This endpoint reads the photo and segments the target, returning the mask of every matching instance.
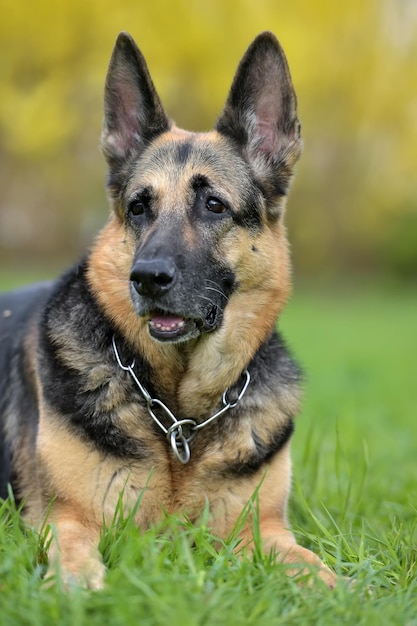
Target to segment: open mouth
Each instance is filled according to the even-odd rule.
[[[186,318],[179,316],[158,311],[155,311],[150,314],[149,329],[151,336],[160,341],[167,341],[180,340],[194,331],[196,327],[195,320]]]
[[[168,342],[183,341],[199,336],[202,332],[210,332],[216,328],[220,315],[219,309],[216,305],[210,311],[204,320],[196,318],[190,318],[157,310],[151,312],[148,324],[150,334],[155,340]]]

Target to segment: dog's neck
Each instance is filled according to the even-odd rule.
[[[114,257],[113,250],[120,246],[120,229],[112,217],[97,239],[97,244],[91,251],[87,278],[91,291],[116,326],[120,334],[137,354],[143,356],[152,366],[154,386],[162,398],[184,417],[199,417],[211,410],[218,402],[224,390],[235,383],[260,347],[268,338],[287,299],[289,290],[271,289],[271,285],[233,294],[225,310],[221,326],[216,330],[185,343],[167,344],[156,342],[149,334],[146,320],[138,316],[132,307],[129,289],[129,275],[133,252],[126,240],[124,253]],[[278,285],[288,282],[277,281]]]
[[[215,331],[185,343],[175,344],[164,344],[156,342],[149,334],[146,324],[136,318],[137,333],[133,334],[131,325],[121,324],[122,334],[137,353],[144,356],[152,366],[153,377],[152,384],[162,398],[184,417],[198,418],[205,415],[217,405],[224,391],[238,380],[260,347],[270,335],[274,327],[278,313],[277,295],[261,291],[256,299],[251,299],[251,309],[245,306],[244,295],[232,298],[226,310],[222,326]],[[261,319],[262,323],[253,324],[254,319]],[[254,300],[258,310],[254,310]]]

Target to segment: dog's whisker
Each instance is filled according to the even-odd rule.
[[[205,281],[206,283],[210,283],[214,285],[216,286],[214,287],[218,287],[218,283],[217,283],[214,281],[210,279],[206,278]]]
[[[210,290],[219,293],[227,302],[229,299],[229,297],[222,291],[213,287],[207,286],[206,285],[206,290]]]
[[[224,293],[224,291],[220,289],[218,284],[215,282],[209,279],[205,279],[206,285],[205,289],[214,291],[218,293],[227,300],[228,300],[228,296]],[[215,286],[213,287],[207,284],[210,283]]]
[[[317,557],[297,543],[287,524],[286,508],[291,478],[288,446],[298,405],[300,372],[274,328],[283,303],[276,297],[277,289],[287,290],[287,272],[278,273],[267,252],[276,240],[277,258],[286,263],[285,233],[275,227],[280,208],[267,201],[268,218],[261,228],[261,199],[272,193],[286,196],[294,163],[301,151],[295,96],[284,52],[272,33],[264,32],[251,44],[237,71],[224,112],[218,120],[214,134],[201,135],[172,129],[153,86],[144,58],[128,33],[119,34],[106,77],[103,146],[109,169],[113,219],[103,229],[94,249],[55,283],[49,282],[0,296],[0,387],[11,391],[0,401],[0,430],[6,430],[0,440],[1,498],[9,482],[26,502],[26,516],[36,525],[43,524],[39,502],[50,502],[49,513],[54,522],[48,577],[59,571],[64,587],[82,583],[92,589],[102,588],[105,568],[98,551],[101,525],[119,517],[120,510],[139,528],[151,528],[168,512],[182,516],[190,511],[198,519],[209,506],[213,534],[225,541],[240,522],[256,490],[259,527],[255,530],[266,552],[280,553],[292,576],[299,570],[304,580],[310,564],[331,588],[337,579]],[[231,205],[245,205],[255,176],[269,181],[253,200],[254,209],[234,220]],[[258,283],[262,280],[269,295],[259,299]],[[254,225],[257,233],[256,248],[248,246]],[[126,201],[126,220],[121,220],[121,197]],[[285,173],[274,167],[285,156]],[[244,530],[245,542],[251,540],[249,528]],[[263,251],[252,266],[256,249]],[[219,272],[219,257],[226,263]]]
[[[217,306],[215,302],[211,299],[207,297],[200,294],[199,297],[200,298],[207,301],[208,302],[212,305],[215,306]]]

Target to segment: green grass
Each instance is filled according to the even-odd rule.
[[[158,528],[142,535],[133,528],[130,519],[122,519],[103,534],[101,547],[109,569],[104,592],[91,592],[75,589],[66,594],[58,585],[45,589],[41,577],[45,561],[43,542],[33,531],[23,530],[13,504],[4,503],[0,510],[0,624],[146,625],[314,625],[322,626],[340,624],[417,626],[417,445],[416,376],[415,357],[417,345],[417,294],[388,290],[370,292],[362,290],[333,293],[297,292],[281,322],[289,343],[307,372],[303,410],[299,418],[293,443],[294,485],[291,506],[291,522],[300,542],[317,552],[334,569],[357,580],[353,587],[342,583],[332,592],[319,585],[301,588],[285,575],[284,568],[259,552],[253,559],[238,559],[233,553],[233,539],[218,549],[204,522],[195,528],[185,520],[168,518]]]

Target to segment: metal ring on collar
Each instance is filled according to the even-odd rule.
[[[178,431],[173,430],[170,434],[170,444],[176,458],[184,465],[188,463],[190,459],[190,449],[187,440],[183,435],[179,435],[177,440]],[[179,450],[179,445],[182,450]]]
[[[245,370],[244,373],[246,377],[246,379],[242,388],[235,401],[231,402],[228,401],[227,396],[228,389],[224,392],[223,397],[222,399],[225,406],[228,406],[228,408],[233,408],[237,405],[244,395],[247,389],[250,382],[251,378],[250,374],[248,370]]]
[[[184,436],[182,426],[191,426],[191,430],[196,426],[196,422],[191,419],[184,419],[176,421],[171,425],[167,431],[167,436],[169,439],[174,432],[175,436],[181,438],[183,437],[187,439],[187,442],[192,436],[192,432],[189,438]]]

